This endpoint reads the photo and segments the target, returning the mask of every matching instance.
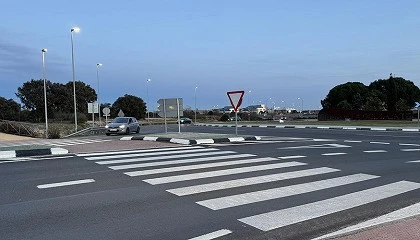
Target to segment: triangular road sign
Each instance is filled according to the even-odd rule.
[[[244,91],[230,91],[232,92],[227,92],[227,94],[229,98],[231,104],[234,109],[235,112],[237,112],[237,111],[240,106],[242,102],[243,94],[244,96]]]

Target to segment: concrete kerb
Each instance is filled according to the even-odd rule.
[[[0,159],[8,158],[23,157],[37,156],[50,155],[59,155],[68,154],[68,150],[67,149],[59,148],[41,148],[39,149],[32,149],[18,150],[14,150],[0,151]]]
[[[183,138],[176,137],[172,138],[166,137],[143,136],[142,136],[131,136],[127,137],[124,137],[119,140],[139,140],[152,141],[167,142],[187,145],[210,144],[216,143],[233,142],[250,141],[254,141],[261,140],[261,137],[256,136],[238,137],[228,137],[206,138],[193,138],[195,137]]]
[[[343,130],[354,130],[375,131],[392,131],[415,132],[420,132],[420,129],[416,128],[410,128],[388,127],[371,127],[349,126],[331,126],[299,125],[269,125],[263,124],[265,125],[238,125],[238,127],[265,128],[285,128],[290,129],[288,128],[305,129],[316,129]],[[217,124],[195,124],[198,126],[202,126],[223,127],[235,127],[235,125]]]

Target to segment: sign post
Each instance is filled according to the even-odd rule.
[[[238,133],[238,127],[237,123],[238,117],[238,109],[241,105],[243,96],[244,95],[244,91],[230,91],[232,92],[227,92],[228,97],[233,108],[235,112],[235,134],[237,137]]]
[[[418,119],[417,123],[418,121],[418,127],[420,130],[420,102],[415,102],[416,106],[415,106],[417,109],[418,117],[417,121]]]
[[[109,115],[110,117],[110,108],[109,108],[106,107],[102,109],[102,111],[106,118],[105,124],[109,123],[108,122],[107,118],[108,118]]]

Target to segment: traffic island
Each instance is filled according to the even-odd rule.
[[[59,148],[47,148],[44,146],[24,146],[26,147],[19,146],[21,147],[16,147],[0,148],[0,159],[10,158],[23,157],[39,156],[48,155],[57,155],[68,154],[68,150],[67,149]]]
[[[175,143],[188,145],[205,144],[224,143],[231,142],[254,141],[261,140],[261,137],[255,136],[239,136],[227,134],[197,133],[188,132],[184,133],[175,133],[159,134],[155,134],[143,136],[130,136],[121,138],[120,140],[135,140],[154,141]]]

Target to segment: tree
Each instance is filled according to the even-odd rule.
[[[19,118],[20,108],[20,104],[11,99],[8,99],[8,100],[2,97],[0,97],[0,119],[7,120],[11,120],[16,121],[20,120]]]
[[[369,91],[368,87],[362,83],[358,82],[347,82],[347,83],[339,85],[331,89],[325,99],[321,101],[323,108],[337,108],[344,107],[348,109],[358,110],[362,108]]]
[[[113,103],[111,111],[111,116],[117,116],[118,112],[121,110],[124,112],[125,116],[130,116],[134,117],[138,119],[144,119],[146,114],[146,106],[145,102],[141,98],[131,95],[126,94],[122,97],[120,97]]]
[[[32,121],[39,122],[44,118],[44,106],[45,108],[44,99],[44,80],[36,80],[32,79],[32,80],[24,83],[22,87],[19,87],[16,96],[19,97],[25,108],[31,111],[31,114],[33,118]],[[49,97],[52,95],[50,91],[51,87],[51,82],[47,80],[46,82],[47,96],[47,105],[50,105]]]
[[[92,103],[92,102],[96,101],[97,97],[96,91],[88,85],[87,86],[84,82],[78,81],[76,81],[75,84],[76,90],[76,94],[77,112],[83,113],[86,114],[88,113],[88,103]],[[71,81],[66,84],[65,83],[65,88],[68,90],[66,91],[72,93],[67,95],[71,97],[71,101],[68,102],[72,103],[70,110],[71,109],[74,113],[74,101],[73,92],[74,94],[73,86],[73,82]]]

